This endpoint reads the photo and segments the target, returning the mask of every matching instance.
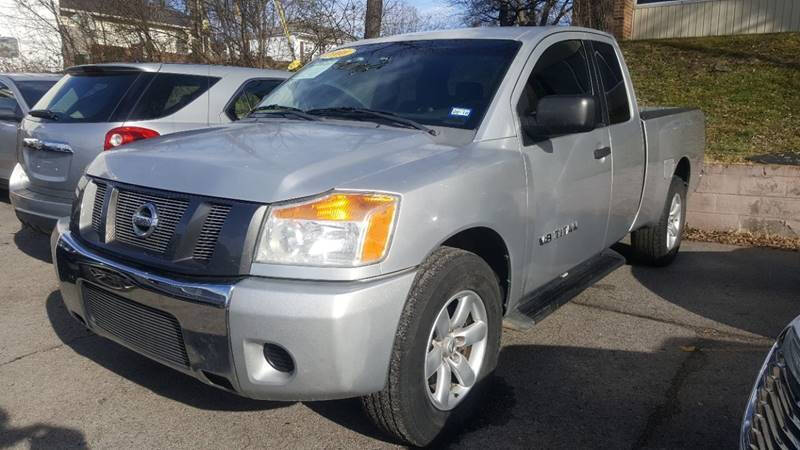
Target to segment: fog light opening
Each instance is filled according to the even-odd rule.
[[[294,361],[287,351],[279,345],[270,343],[266,343],[263,347],[263,353],[266,360],[275,370],[285,373],[292,373],[295,369]]]

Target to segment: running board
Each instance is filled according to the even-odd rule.
[[[560,307],[610,273],[625,264],[625,258],[611,249],[607,249],[524,297],[513,311],[509,311],[504,320],[504,326],[514,329],[521,330],[529,329]]]

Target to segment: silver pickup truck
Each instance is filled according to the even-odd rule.
[[[71,218],[60,220],[52,236],[52,251],[64,303],[74,317],[96,333],[216,387],[255,399],[310,400],[362,397],[365,410],[377,425],[403,443],[429,444],[443,428],[474,409],[498,360],[502,325],[528,327],[624,262],[610,247],[632,231],[631,244],[639,259],[659,266],[673,262],[680,245],[688,194],[698,182],[704,146],[704,116],[697,110],[663,109],[640,111],[619,48],[611,36],[589,29],[559,27],[467,29],[406,35],[357,42],[320,56],[266,97],[249,118],[228,126],[186,132],[130,144],[123,149],[98,155],[79,184]]]

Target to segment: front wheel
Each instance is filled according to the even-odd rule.
[[[674,260],[678,253],[685,224],[687,201],[687,182],[673,175],[669,189],[666,202],[659,221],[657,224],[634,231],[631,236],[631,243],[637,258],[645,263],[656,266],[667,266]]]
[[[482,382],[496,367],[500,344],[502,312],[500,291],[497,278],[489,266],[475,254],[455,248],[442,247],[431,255],[420,268],[401,317],[392,354],[386,386],[382,391],[362,398],[363,405],[370,418],[384,431],[405,443],[418,446],[428,445],[450,422],[467,417],[472,411],[482,389]]]

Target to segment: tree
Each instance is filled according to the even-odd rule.
[[[572,24],[574,25],[597,29],[608,32],[613,32],[613,14],[614,0],[573,0],[574,6],[572,14]]]
[[[381,24],[383,4],[383,0],[366,0],[366,6],[364,34],[364,38],[372,38],[379,37],[381,33]]]
[[[462,11],[462,19],[464,23],[470,26],[495,25],[504,26],[524,25],[542,26],[562,23],[568,19],[573,7],[573,0],[450,0],[450,4]]]

